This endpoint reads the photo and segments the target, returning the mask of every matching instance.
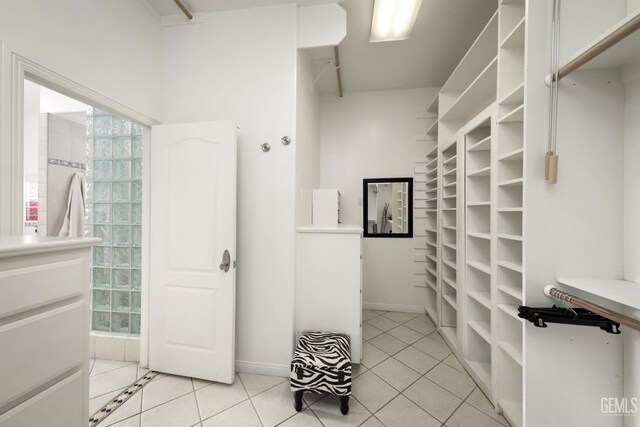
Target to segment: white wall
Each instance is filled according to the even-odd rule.
[[[11,56],[14,52],[152,118],[159,119],[162,58],[160,19],[145,2],[128,0],[20,0],[0,1],[0,40],[4,46],[0,59],[2,84],[0,96],[1,137],[0,188],[0,234],[9,233],[10,187],[11,183],[10,154]]]
[[[318,188],[320,183],[320,100],[319,95],[312,85],[314,77],[314,71],[307,51],[299,49],[297,64],[297,81],[296,136],[295,140],[296,148],[296,226],[310,224],[312,219],[312,190]]]
[[[294,5],[201,14],[197,14],[198,24],[174,25],[163,27],[164,57],[163,117],[167,123],[225,119],[235,120],[240,129],[238,146],[237,299],[236,360],[241,371],[257,370],[283,374],[288,372],[293,342],[295,185],[296,131],[296,9]],[[288,146],[281,145],[280,138],[286,134],[295,140]],[[268,141],[273,148],[265,154],[259,145]]]
[[[414,151],[415,135],[426,130],[426,121],[415,119],[418,109],[425,109],[438,90],[434,88],[367,92],[347,92],[342,99],[332,95],[322,96],[321,101],[321,145],[320,152],[321,188],[338,188],[342,195],[342,222],[362,224],[362,206],[358,203],[362,196],[362,182],[364,178],[412,177],[414,168]],[[363,301],[370,307],[403,310],[423,310],[425,289],[413,287],[412,280],[413,239],[387,239],[365,238],[364,245],[363,276],[364,280]]]

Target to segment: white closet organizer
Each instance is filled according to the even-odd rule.
[[[417,119],[425,119],[429,120],[427,132],[416,137],[414,157],[415,161],[414,178],[414,273],[413,283],[415,287],[425,288],[425,310],[434,319],[437,312],[438,294],[438,192],[439,169],[437,140],[433,133],[433,128],[437,128],[437,96],[426,111],[417,114]]]
[[[502,0],[495,13],[439,92],[437,130],[429,129],[430,134],[437,136],[439,151],[438,208],[438,291],[437,313],[428,312],[437,324],[440,332],[467,370],[498,410],[515,426],[523,426],[523,322],[517,317],[517,306],[523,304],[523,269],[524,107],[524,70],[526,23],[525,0]]]

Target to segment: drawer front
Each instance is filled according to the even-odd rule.
[[[0,319],[18,313],[32,309],[54,302],[82,295],[89,282],[89,268],[86,258],[79,257],[73,259],[3,271],[0,271]]]
[[[84,411],[83,399],[85,398],[83,387],[83,376],[81,372],[77,372],[50,387],[4,414],[0,416],[0,427],[20,427],[33,426],[64,427],[83,426],[87,425],[88,416]]]
[[[3,384],[11,384],[11,387],[0,387],[0,407],[24,394],[29,392],[63,374],[83,365],[85,353],[84,345],[88,340],[88,328],[85,328],[85,307],[82,301],[78,302],[7,324],[0,327],[0,376]]]

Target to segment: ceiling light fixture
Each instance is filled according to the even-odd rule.
[[[392,41],[405,40],[409,38],[422,2],[422,0],[375,0],[370,40],[372,42]]]

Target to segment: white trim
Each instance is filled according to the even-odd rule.
[[[370,303],[364,302],[362,307],[366,310],[390,311],[410,313],[419,313],[421,314],[425,312],[424,306],[420,305],[410,305],[396,304],[374,303]]]
[[[264,375],[270,376],[289,377],[290,373],[290,365],[285,365],[268,363],[244,361],[236,361],[235,365],[237,373],[244,373]]]
[[[149,288],[150,256],[150,223],[151,219],[150,210],[150,159],[151,129],[143,134],[143,155],[142,210],[142,254],[141,277],[141,307],[140,346],[140,365],[148,368],[149,331],[148,327],[149,323],[150,287]]]
[[[24,111],[23,107],[24,99],[23,91],[25,78],[62,94],[99,108],[109,111],[137,122],[149,127],[159,122],[93,90],[72,81],[15,53],[12,53],[11,62],[12,73],[11,80],[11,144],[10,149],[11,179],[9,199],[11,203],[10,218],[10,233],[14,235],[22,235],[23,159],[23,133]]]

